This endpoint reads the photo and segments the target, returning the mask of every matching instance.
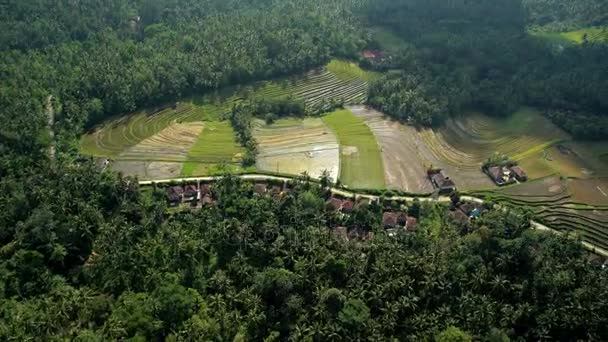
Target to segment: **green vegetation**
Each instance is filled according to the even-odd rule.
[[[367,125],[360,119],[347,110],[338,110],[323,117],[324,122],[334,131],[340,144],[340,181],[347,186],[357,188],[384,188],[384,176],[383,165],[378,144],[373,134]]]
[[[178,104],[175,108],[170,107],[155,111],[136,113],[125,117],[117,118],[106,123],[96,130],[85,135],[81,139],[81,152],[88,155],[104,157],[116,157],[127,148],[134,146],[144,140],[153,136],[169,126],[171,124],[177,122],[189,122],[213,119],[216,115],[207,108],[196,106],[190,103]]]
[[[554,176],[550,176],[530,182],[497,190],[479,191],[472,193],[478,196],[482,196],[498,203],[529,208],[533,212],[536,219],[547,225],[565,232],[577,232],[584,240],[601,248],[608,249],[608,202],[608,198],[601,193],[600,187],[606,187],[607,183],[603,181],[583,180],[567,181]]]
[[[373,72],[367,71],[360,68],[360,66],[353,62],[341,60],[332,60],[327,66],[328,71],[335,75],[339,79],[345,81],[353,81],[362,80],[366,82],[370,82],[375,80],[379,78],[380,74]]]
[[[528,15],[528,24],[533,27],[545,31],[561,32],[572,31],[591,26],[608,25],[608,20],[605,14],[608,13],[608,3],[603,0],[578,0],[574,1],[548,0],[522,0],[522,4],[526,10]]]
[[[226,121],[220,122],[210,122],[205,123],[203,130],[194,146],[190,149],[187,161],[184,165],[182,171],[182,176],[193,176],[206,175],[200,171],[201,167],[205,170],[224,163],[229,163],[240,164],[244,151],[236,141],[234,131],[230,123]]]
[[[110,120],[81,138],[80,148],[83,154],[95,156],[120,158],[120,154],[126,149],[156,134],[175,122],[209,121],[214,122],[227,116],[231,111],[234,105],[241,102],[245,99],[252,101],[261,100],[278,100],[292,98],[304,100],[307,111],[315,112],[319,107],[323,108],[328,105],[330,100],[339,98],[348,103],[362,103],[365,99],[365,94],[367,87],[365,80],[374,78],[373,74],[362,70],[348,62],[334,60],[326,67],[319,71],[314,71],[304,75],[273,81],[263,81],[248,86],[228,88],[216,93],[202,96],[179,103],[175,109],[170,107],[149,114],[144,112]]]
[[[601,258],[584,251],[581,241],[608,248],[608,180],[605,143],[574,142],[547,121],[551,120],[576,138],[607,139],[608,43],[551,45],[525,32],[570,32],[608,26],[605,0],[513,0],[456,1],[434,0],[27,0],[8,0],[0,8],[0,341],[411,341],[604,340],[608,323],[608,276]],[[299,161],[319,155],[325,158],[316,170],[342,163],[340,179],[349,187],[374,188],[384,196],[403,193],[384,190],[383,158],[396,161],[389,170],[396,174],[414,160],[418,166],[400,175],[418,189],[428,189],[422,165],[442,160],[449,175],[465,178],[481,176],[480,163],[497,150],[524,164],[542,158],[537,174],[553,170],[545,165],[560,164],[554,169],[580,178],[550,177],[507,188],[478,191],[489,200],[479,218],[467,220],[465,204],[424,201],[342,202],[340,210],[334,210],[327,173],[316,183],[302,176],[287,182],[271,182],[269,191],[228,174],[212,184],[202,206],[167,206],[181,190],[156,184],[142,190],[137,178],[121,176],[141,172],[148,178],[250,171],[242,165],[245,153],[235,137],[251,152],[260,122],[278,121],[279,130],[292,130],[279,116],[303,112],[271,108],[241,113],[241,106],[267,104],[269,100],[304,103],[306,133],[268,138],[292,151]],[[408,126],[379,118],[372,133],[366,124],[370,109],[325,113],[345,104],[362,104],[368,102]],[[531,229],[532,219],[569,234],[557,234]],[[406,220],[407,229],[385,230],[391,219]],[[383,48],[376,64],[360,52]],[[509,116],[524,105],[536,108],[547,118],[528,110]],[[379,148],[373,135],[382,136],[389,154]],[[597,39],[597,31],[587,31],[587,39]],[[574,40],[583,39],[580,32],[567,36]],[[366,70],[391,71],[381,76]],[[373,34],[379,25],[387,32]],[[490,202],[503,204],[495,211]],[[468,111],[472,108],[493,117]]]
[[[531,31],[531,34],[546,39],[556,42],[561,42],[578,44],[589,43],[608,43],[608,27],[592,27],[572,31],[564,32]]]
[[[380,26],[372,28],[372,36],[373,42],[378,43],[378,48],[391,54],[398,53],[401,49],[405,49],[409,47],[407,43],[401,38],[395,34],[392,30]]]
[[[608,44],[593,44],[604,38],[608,5],[602,0],[580,0],[568,2],[554,0],[494,1],[403,1],[381,0],[369,5],[368,18],[371,23],[389,30],[408,43],[388,60],[369,64],[380,69],[397,69],[371,85],[369,104],[395,118],[426,126],[437,126],[471,108],[496,116],[507,116],[524,105],[542,108],[552,120],[578,139],[608,140],[607,120],[608,104],[603,90],[608,88],[608,70],[605,66]],[[586,33],[589,44],[565,44],[557,47],[531,35],[525,35],[525,31],[538,32],[573,32],[560,34],[565,38],[581,42]],[[576,12],[576,21],[582,25],[574,29],[558,30],[543,26],[543,22],[563,19]],[[372,47],[382,45],[382,41],[369,43]]]
[[[268,196],[252,195],[253,185],[234,178],[224,178],[212,187],[218,203],[196,212],[167,211],[162,187],[145,194],[122,179],[95,171],[90,163],[48,172],[24,184],[11,177],[0,180],[1,191],[3,252],[0,256],[0,339],[174,340],[268,340],[323,340],[329,330],[337,337],[352,340],[406,340],[469,341],[471,336],[481,339],[495,337],[536,340],[548,335],[558,339],[600,339],[608,320],[604,313],[608,308],[608,273],[589,261],[579,243],[571,238],[530,230],[528,214],[518,210],[488,212],[464,231],[450,219],[445,206],[413,203],[408,209],[422,218],[416,231],[389,236],[382,227],[382,209],[377,205],[358,207],[348,217],[324,208],[325,191],[317,185],[295,180],[285,200],[277,201]],[[332,224],[342,224],[351,235],[374,232],[373,241],[346,240],[332,232]],[[22,193],[31,194],[15,203]]]

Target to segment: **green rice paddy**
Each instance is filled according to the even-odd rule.
[[[372,132],[362,119],[359,118],[347,110],[338,110],[323,117],[323,121],[333,130],[338,138],[340,145],[340,179],[343,184],[353,188],[385,188],[383,164],[378,144]]]
[[[230,164],[236,164],[240,163],[242,154],[245,150],[236,142],[234,130],[228,121],[217,122],[210,121],[205,123],[204,128],[197,141],[190,150],[188,156],[187,161],[184,165],[182,171],[182,176],[193,176],[200,175],[202,170],[207,170],[223,163]]]
[[[532,31],[531,34],[538,37],[557,43],[574,44],[580,45],[586,41],[592,43],[608,43],[608,27],[591,27],[578,30],[565,32],[554,32]]]
[[[608,248],[608,199],[598,187],[603,186],[607,188],[608,181],[599,179],[581,180],[569,180],[554,176],[550,176],[525,183],[499,189],[473,192],[472,195],[485,197],[501,204],[529,208],[535,215],[535,219],[552,228],[567,232],[575,232],[581,235],[584,240],[604,249]]]

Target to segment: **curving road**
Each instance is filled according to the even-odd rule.
[[[140,181],[139,184],[142,185],[163,184],[175,182],[179,183],[186,182],[211,182],[222,178],[222,176],[214,177],[195,177],[167,179],[148,181]],[[435,202],[448,203],[452,200],[446,196],[432,197],[393,196],[386,199],[401,201],[413,201],[415,198],[422,202]],[[249,174],[245,175],[238,175],[239,178],[252,181],[281,181],[286,182],[293,179],[289,177],[285,177],[259,174]],[[351,197],[364,198],[372,200],[378,200],[380,196],[366,194],[353,192],[347,190],[336,188],[331,188],[332,193],[346,197]],[[582,245],[588,250],[604,257],[608,257],[608,250],[599,247],[587,242],[582,241]],[[531,221],[531,225],[533,229],[548,231],[559,234],[563,234],[561,232],[535,221]],[[462,200],[481,204],[485,203],[483,199],[470,196],[461,196]]]

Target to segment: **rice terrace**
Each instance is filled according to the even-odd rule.
[[[449,119],[439,127],[424,128],[397,121],[366,105],[368,85],[380,76],[362,69],[354,62],[334,60],[326,66],[296,77],[260,82],[247,86],[228,88],[200,97],[188,98],[166,107],[132,114],[100,125],[81,139],[81,152],[103,159],[110,158],[112,169],[147,180],[213,175],[228,171],[234,173],[262,173],[286,175],[306,174],[318,179],[324,171],[346,188],[372,192],[394,191],[428,197],[436,192],[437,185],[426,171],[433,169],[439,170],[461,192],[501,203],[528,206],[543,223],[580,231],[584,239],[604,248],[608,248],[608,144],[603,142],[579,142],[554,124],[537,109],[524,107],[503,119],[472,111]],[[246,150],[238,143],[237,134],[228,120],[228,114],[234,105],[250,98],[269,99],[295,98],[302,101],[307,108],[321,108],[319,115],[282,117],[271,121],[255,119],[252,125],[252,135],[258,145],[255,165],[246,166],[242,164]],[[497,153],[507,156],[526,172],[528,181],[501,188],[481,170],[487,159]],[[343,103],[345,108],[331,109],[331,101]]]

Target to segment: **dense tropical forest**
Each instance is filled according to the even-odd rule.
[[[608,45],[588,43],[583,46],[555,46],[526,33],[528,25],[526,8],[550,15],[556,11],[555,17],[579,18],[579,25],[605,24],[607,10],[598,10],[605,3],[579,4],[584,10],[573,5],[580,2],[544,1],[526,1],[525,6],[520,1],[426,1],[373,1],[370,17],[372,23],[389,27],[410,42],[395,54],[395,58],[377,63],[376,68],[397,69],[401,72],[388,74],[371,89],[371,104],[400,119],[411,119],[423,125],[439,124],[449,115],[456,115],[467,108],[477,108],[500,116],[509,114],[523,104],[544,108],[552,119],[575,136],[587,139],[604,139],[608,136],[607,103],[608,76],[605,62],[608,57]],[[568,11],[557,11],[564,6],[571,6]],[[532,17],[533,22],[543,20]]]
[[[377,204],[362,205],[346,217],[326,206],[328,178],[317,184],[304,177],[293,180],[291,192],[280,199],[255,195],[252,185],[230,174],[213,185],[214,205],[195,212],[169,210],[163,188],[140,188],[136,180],[98,167],[92,159],[78,154],[78,137],[104,119],[144,108],[153,108],[224,87],[303,72],[338,57],[358,61],[362,50],[380,48],[371,28],[381,27],[395,33],[405,42],[384,60],[360,63],[372,70],[389,71],[370,88],[370,104],[396,118],[433,126],[474,106],[500,117],[522,105],[539,106],[550,119],[575,135],[590,139],[608,138],[607,45],[590,42],[571,46],[554,45],[526,33],[529,28],[562,30],[607,24],[608,13],[602,0],[551,1],[543,0],[454,0],[115,0],[93,1],[9,0],[0,2],[0,326],[0,340],[145,340],[196,341],[377,340],[498,341],[521,340],[605,340],[608,335],[608,272],[591,260],[578,239],[530,229],[530,211],[512,208],[493,210],[466,227],[450,215],[450,204],[410,202],[404,209],[419,222],[416,232],[389,234],[383,229],[382,210]],[[250,137],[250,121],[254,116],[271,122],[287,112],[306,115],[301,102],[245,102],[227,113],[249,158],[254,158],[258,147]],[[345,239],[332,229],[343,226],[354,239]]]

